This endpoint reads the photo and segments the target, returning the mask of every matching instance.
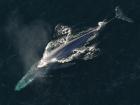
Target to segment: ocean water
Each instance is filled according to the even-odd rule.
[[[139,31],[140,23],[140,11],[139,13],[140,7],[139,0],[95,0],[25,0],[1,0],[0,3],[0,73],[0,105],[140,105],[140,99],[139,101],[140,93],[140,47],[139,49],[140,41],[140,29]],[[119,5],[125,13],[134,20],[134,23],[129,23],[118,20],[112,22],[102,31],[96,41],[99,42],[98,46],[101,50],[101,54],[94,59],[87,61],[77,61],[76,65],[66,68],[56,70],[52,72],[50,77],[43,77],[36,80],[30,85],[24,89],[18,92],[14,90],[16,84],[21,78],[29,69],[32,64],[40,59],[46,45],[52,38],[54,31],[54,27],[58,24],[64,24],[73,27],[74,31],[84,28],[88,27],[92,27],[96,26],[98,22],[104,19],[109,18],[113,16],[114,8]]]

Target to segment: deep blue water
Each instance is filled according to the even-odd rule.
[[[0,105],[140,105],[140,99],[139,101],[140,93],[140,32],[139,28],[140,26],[140,5],[139,0],[84,0],[37,0],[1,0],[0,3],[0,71]],[[78,29],[92,26],[96,26],[98,21],[102,20],[106,17],[109,17],[113,15],[114,7],[118,5],[123,9],[125,13],[135,21],[134,23],[129,23],[117,20],[109,24],[100,34],[97,40],[99,43],[98,47],[101,49],[101,54],[93,60],[87,61],[78,61],[77,64],[71,67],[57,70],[52,72],[52,77],[48,78],[44,77],[33,82],[32,84],[21,91],[17,92],[13,90],[16,84],[27,71],[31,65],[41,57],[44,49],[47,43],[51,39],[54,32],[54,26],[59,23],[62,23],[67,25],[76,27]]]

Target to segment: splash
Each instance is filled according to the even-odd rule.
[[[56,39],[53,40],[49,42],[45,49],[45,51],[43,55],[45,56],[48,53],[57,48],[61,46],[63,46],[68,43],[84,34],[87,34],[93,30],[93,29],[90,28],[86,30],[82,31],[77,34],[72,33],[72,29],[70,27],[63,25],[58,24],[55,28],[55,30],[57,33],[55,37]],[[78,48],[73,49],[72,53],[67,57],[65,58],[63,58],[59,60],[57,60],[57,62],[62,63],[64,63],[71,62],[71,61],[79,59],[88,60],[92,59],[97,56],[100,51],[100,49],[95,47],[98,45],[95,42],[93,45],[92,41],[95,37],[96,39],[96,35],[96,34],[92,36],[94,37],[92,37],[84,44],[85,45]]]

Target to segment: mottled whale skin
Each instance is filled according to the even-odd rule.
[[[58,60],[66,57],[71,54],[74,49],[77,48],[78,48],[84,45],[88,40],[88,39],[96,34],[98,34],[98,31],[95,31],[91,30],[91,31],[75,39],[63,46],[59,48],[58,49],[55,53],[54,56],[55,54],[55,56]]]

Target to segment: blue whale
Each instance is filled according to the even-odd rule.
[[[108,21],[104,20],[105,21],[98,22],[98,24],[97,26],[92,28],[88,28],[87,30],[83,31],[83,33],[79,33],[76,38],[71,39],[73,40],[68,41],[64,44],[63,44],[56,48],[50,51],[47,51],[47,49],[45,49],[43,56],[38,62],[34,64],[28,72],[23,77],[17,84],[15,88],[16,91],[18,91],[22,89],[31,83],[33,80],[42,75],[48,73],[48,71],[54,67],[56,63],[61,63],[57,61],[59,61],[66,58],[70,56],[76,48],[79,48],[83,46],[90,40],[94,40],[99,33],[108,23],[117,18],[118,19],[124,20],[128,22],[133,22],[132,19],[128,18],[122,11],[119,7],[115,7],[116,15],[115,17]]]

